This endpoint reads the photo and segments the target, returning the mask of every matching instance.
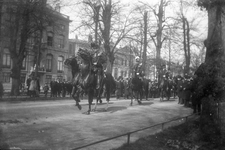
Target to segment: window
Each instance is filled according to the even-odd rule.
[[[25,70],[26,70],[26,59],[25,57],[22,63],[22,68],[20,69]]]
[[[27,74],[21,74],[20,81],[21,83],[25,83],[26,75]]]
[[[121,77],[125,76],[124,75],[124,71],[122,69],[121,71]]]
[[[52,75],[46,75],[45,84],[46,82],[49,86],[50,84],[50,83],[52,80]]]
[[[9,50],[6,48],[5,47],[3,54],[3,62],[2,63],[3,67],[8,68],[12,67],[11,66],[11,60]]]
[[[124,63],[124,61],[122,57],[121,59],[121,65],[125,64]]]
[[[58,39],[58,47],[60,48],[64,48],[64,36],[62,35],[60,35]]]
[[[57,80],[61,82],[63,81],[63,76],[57,76]]]
[[[124,77],[127,77],[127,71],[124,71]]]
[[[49,32],[47,36],[47,46],[53,46],[53,33]]]
[[[125,66],[129,66],[127,64],[127,60],[125,60],[124,64],[125,62]]]
[[[114,71],[114,76],[116,80],[118,76],[118,68],[115,68]]]
[[[3,83],[10,83],[10,73],[3,72],[2,76],[3,74]]]
[[[63,63],[64,59],[63,56],[59,56],[58,59],[58,63],[57,68],[58,72],[63,72]]]
[[[60,29],[64,31],[65,29],[65,25],[60,25]]]
[[[46,72],[51,72],[52,70],[52,62],[53,56],[51,54],[47,54],[46,59]]]
[[[72,44],[70,44],[69,47],[69,54],[72,54]]]

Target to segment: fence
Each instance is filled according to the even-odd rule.
[[[188,119],[188,117],[190,117],[196,114],[191,114],[193,115],[187,115],[189,116],[182,117],[168,121],[161,123],[157,124],[147,127],[143,128],[133,131],[126,133],[120,135],[105,139],[98,141],[85,145],[72,149],[72,150],[76,150],[88,147],[92,145],[96,145],[96,144],[112,140],[120,137],[127,136],[127,144],[131,143],[130,142],[131,133],[132,134],[133,134],[137,132],[149,129],[157,126],[161,126],[161,129],[164,130],[165,123],[166,124],[167,124],[174,121],[180,120],[185,118],[185,121],[189,120]]]

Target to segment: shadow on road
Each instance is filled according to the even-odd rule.
[[[139,105],[141,106],[150,105],[155,104],[152,102],[141,102],[143,103]]]
[[[176,99],[172,98],[171,98],[168,100],[165,99],[162,101],[159,102],[169,102],[176,101]]]
[[[123,110],[127,109],[127,107],[121,106],[111,106],[113,107],[108,107],[108,110],[106,111],[105,108],[100,108],[96,110],[96,112],[108,112],[112,113]]]
[[[114,107],[109,107],[108,110],[111,114],[112,113],[126,109],[128,108],[124,106],[112,106]]]

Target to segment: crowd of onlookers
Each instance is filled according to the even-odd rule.
[[[26,82],[26,94],[31,97],[39,97],[41,92],[44,94],[44,97],[64,97],[68,96],[71,97],[73,87],[71,82],[66,82],[64,79],[63,81],[57,80],[51,81],[50,83],[46,83],[42,86],[40,86],[39,79],[40,78],[34,77],[29,77]],[[197,100],[193,101],[194,97],[193,94],[196,88],[192,86],[192,79],[193,78],[184,76],[185,77],[179,76],[176,77],[170,80],[174,81],[172,82],[171,91],[171,97],[175,97],[175,96],[179,98],[178,102],[181,104],[184,104],[184,106],[189,106],[190,102],[193,106],[195,112],[199,109],[200,105]],[[129,86],[129,78],[124,78],[120,76],[119,78],[115,79],[116,84],[116,88],[112,94],[111,96],[116,97],[116,99],[130,99],[131,94],[131,90]],[[157,81],[156,80],[154,81],[148,80],[148,88],[147,95],[143,95],[143,98],[158,98],[160,95]],[[2,98],[4,90],[3,87],[2,83],[0,81],[0,98]],[[104,92],[103,95],[104,97]]]
[[[0,82],[0,99],[2,99],[4,91],[3,85],[1,81]]]
[[[43,91],[45,97],[66,97],[67,94],[71,96],[72,90],[72,83],[67,82],[64,80],[62,81],[58,80],[54,80],[49,83],[45,83],[42,87],[42,91]],[[39,97],[41,91],[41,87],[39,83],[39,79],[34,77],[32,78],[28,78],[26,82],[27,86],[27,95],[29,95],[31,97]]]

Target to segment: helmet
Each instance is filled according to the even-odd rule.
[[[140,60],[140,58],[141,57],[137,56],[136,55],[135,60]]]

